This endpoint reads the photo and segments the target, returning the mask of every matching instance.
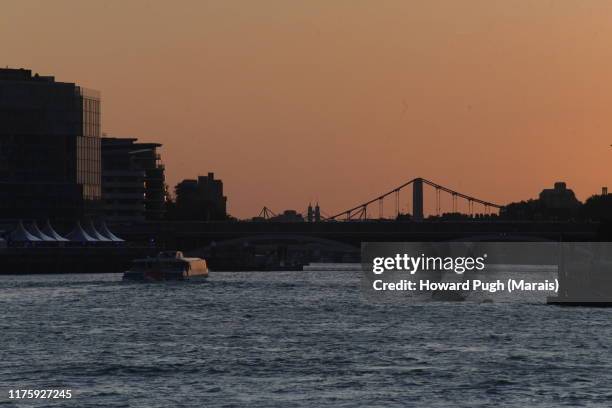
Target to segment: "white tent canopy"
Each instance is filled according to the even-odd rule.
[[[65,236],[72,242],[97,242],[97,239],[92,237],[82,228],[81,224],[78,220],[73,231]]]
[[[93,223],[94,222],[90,220],[85,226],[85,231],[88,235],[92,237],[98,241],[104,242],[108,242],[113,241],[109,238],[108,238],[97,231]]]
[[[11,241],[20,242],[39,242],[42,240],[28,231],[24,226],[22,221],[20,220],[15,228],[8,236]]]
[[[33,221],[30,225],[28,229],[29,233],[30,232],[42,241],[49,242],[55,242],[56,240],[52,237],[46,234],[40,230],[36,221]]]
[[[55,241],[62,242],[68,242],[69,240],[65,238],[56,232],[51,225],[49,220],[47,220],[42,232],[46,235],[53,238]]]
[[[124,240],[118,237],[110,231],[108,227],[105,222],[102,222],[99,226],[99,231],[112,241],[115,242],[125,242]]]

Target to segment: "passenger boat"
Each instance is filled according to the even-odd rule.
[[[165,251],[160,253],[155,257],[150,257],[134,260],[129,270],[124,273],[123,278],[125,280],[150,282],[161,281],[171,281],[186,280],[194,278],[204,278],[208,276],[208,268],[205,260],[200,258],[194,258],[184,257],[182,252],[178,251]]]

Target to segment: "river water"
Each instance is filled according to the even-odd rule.
[[[505,407],[612,406],[612,310],[547,306],[541,303],[420,302],[372,302],[361,296],[359,272],[333,272],[212,273],[207,281],[154,284],[123,283],[120,275],[68,275],[0,276],[0,406],[135,407],[474,407],[500,406]],[[36,401],[8,399],[10,389],[71,389],[72,399]]]

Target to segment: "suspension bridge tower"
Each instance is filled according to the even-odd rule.
[[[422,221],[424,217],[423,210],[423,178],[416,178],[413,182],[413,212],[412,216],[413,220],[418,221]]]

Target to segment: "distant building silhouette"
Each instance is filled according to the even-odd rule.
[[[305,222],[304,218],[301,214],[294,210],[285,210],[284,212],[275,216],[271,218],[270,217],[270,221],[277,222]]]
[[[309,202],[309,205],[307,211],[307,221],[310,222],[319,222],[321,221],[321,217],[320,208],[318,203],[317,202],[314,208],[313,207]]]
[[[574,209],[579,207],[581,203],[576,198],[574,193],[571,189],[567,189],[565,182],[556,182],[553,189],[545,189],[540,193],[539,198],[544,207],[551,209]]]
[[[100,93],[70,83],[56,82],[54,77],[33,75],[29,69],[0,69],[0,218],[51,218],[70,219],[83,215],[95,214],[99,209],[101,194],[100,153]]]
[[[308,210],[308,214],[306,220],[303,215],[295,210],[285,210],[281,213],[277,214],[273,212],[266,207],[261,210],[258,216],[252,218],[251,221],[258,222],[262,222],[266,221],[271,222],[303,222],[307,221],[310,222],[314,222],[316,218],[316,210],[309,203]]]
[[[102,169],[102,195],[105,218],[111,221],[128,221],[159,220],[163,218],[165,210],[165,194],[166,196],[164,167],[160,161],[160,156],[156,151],[162,145],[158,143],[138,143],[136,138],[121,138],[103,137],[101,141]]]
[[[504,219],[521,220],[525,221],[530,220],[542,220],[565,221],[582,219],[585,216],[584,207],[580,201],[576,198],[572,190],[567,188],[566,183],[562,182],[556,182],[553,189],[544,189],[536,200],[532,199],[525,201],[510,203],[500,210],[500,217]]]
[[[208,221],[223,220],[227,219],[226,205],[227,199],[223,194],[223,181],[214,179],[214,173],[208,173],[208,176],[201,176],[197,179],[186,179],[175,186],[176,202],[176,208],[173,218],[179,219]]]

